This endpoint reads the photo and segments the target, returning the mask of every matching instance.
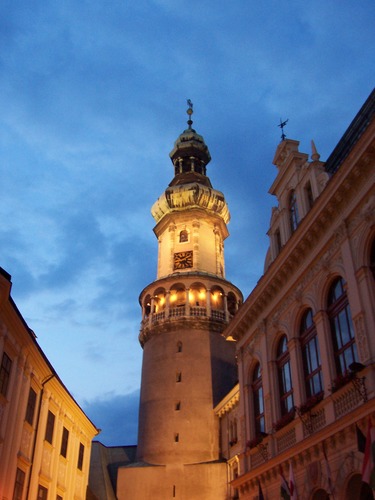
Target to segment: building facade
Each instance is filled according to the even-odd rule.
[[[349,500],[373,498],[371,488],[361,480],[363,449],[360,443],[371,423],[375,424],[375,190],[375,90],[361,109],[325,164],[321,160],[313,142],[311,158],[300,151],[296,140],[284,139],[278,146],[273,161],[278,171],[269,192],[277,198],[277,205],[272,211],[269,231],[270,247],[266,257],[264,274],[223,334],[235,340],[238,364],[239,386],[214,409],[221,420],[221,447],[230,467],[231,498],[256,499],[262,494],[266,499],[280,498],[282,475],[288,481],[290,475],[299,499],[314,500],[340,499]]]
[[[60,379],[38,344],[35,335],[25,322],[11,296],[11,276],[0,267],[0,475],[0,499],[5,500],[40,500],[55,499],[60,500],[85,499],[89,472],[91,443],[98,430],[80,408]]]
[[[224,241],[228,235],[229,210],[223,194],[213,188],[205,170],[210,160],[210,154],[204,140],[192,127],[192,108],[188,107],[188,127],[178,138],[170,155],[174,170],[174,176],[170,184],[151,209],[156,223],[154,230],[158,243],[157,279],[141,292],[142,321],[139,339],[143,349],[143,357],[137,454],[136,463],[118,470],[117,495],[119,499],[173,498],[191,500],[198,499],[215,500],[227,498],[226,462],[221,458],[219,442],[219,421],[212,409],[234,385],[237,375],[234,353],[234,344],[226,341],[222,333],[242,302],[242,292],[225,278]]]

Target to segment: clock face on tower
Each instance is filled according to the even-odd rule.
[[[185,269],[193,267],[193,251],[187,251],[183,252],[179,252],[174,254],[174,270],[183,269]]]

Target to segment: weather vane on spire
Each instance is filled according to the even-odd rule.
[[[189,99],[187,99],[188,109],[187,108],[187,113],[189,117],[188,124],[190,130],[193,122],[193,120],[192,122],[191,117],[193,113],[193,104],[191,100]]]
[[[284,132],[284,128],[286,125],[288,121],[288,119],[287,118],[284,122],[280,117],[280,124],[278,124],[278,127],[280,127],[282,132],[281,139],[283,141],[285,140],[286,136]]]

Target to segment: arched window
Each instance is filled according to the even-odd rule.
[[[182,230],[181,232],[180,230],[179,237],[179,241],[180,243],[187,242],[188,242],[188,231],[186,230]]]
[[[299,216],[297,204],[297,199],[294,191],[292,191],[290,195],[289,202],[289,211],[291,230],[292,233],[296,230],[298,225],[300,221]]]
[[[308,309],[304,314],[301,321],[300,330],[300,336],[302,352],[306,393],[307,400],[308,399],[319,394],[323,391],[321,362],[317,334],[313,318],[312,310]]]
[[[355,340],[354,332],[349,304],[346,292],[344,288],[345,281],[339,276],[333,283],[330,289],[328,299],[328,313],[330,321],[331,331],[335,354],[336,368],[338,375],[343,375],[348,372],[350,364],[358,360],[357,351]]]
[[[329,494],[323,489],[317,489],[319,490],[315,491],[312,497],[312,500],[329,500]]]
[[[261,372],[259,363],[258,362],[253,372],[252,383],[253,404],[254,408],[254,414],[255,430],[256,436],[258,436],[265,432],[264,404],[263,397],[263,392]]]
[[[371,488],[368,483],[362,481],[362,478],[360,474],[354,474],[350,479],[346,487],[345,495],[343,498],[346,500],[354,500],[352,499],[361,500],[373,500],[374,496]]]
[[[293,392],[291,376],[290,363],[290,358],[288,349],[287,344],[287,337],[284,335],[280,340],[278,345],[277,354],[277,362],[278,376],[280,399],[281,414],[282,416],[292,411],[294,407],[293,398]]]

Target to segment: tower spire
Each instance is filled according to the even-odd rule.
[[[192,128],[193,121],[192,121],[191,117],[193,113],[193,104],[191,100],[189,99],[187,99],[188,108],[187,111],[186,111],[189,117],[189,119],[187,122],[189,130],[193,129]]]

